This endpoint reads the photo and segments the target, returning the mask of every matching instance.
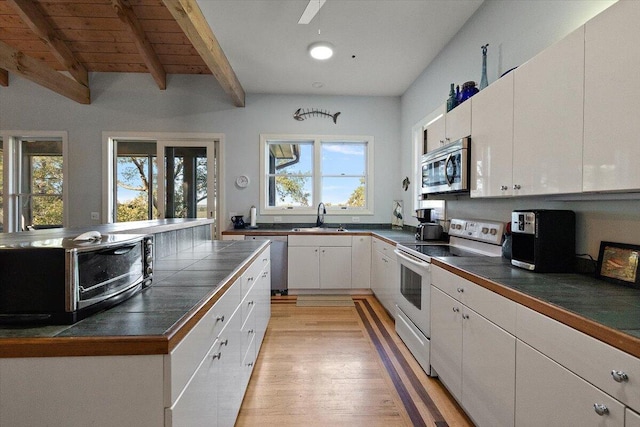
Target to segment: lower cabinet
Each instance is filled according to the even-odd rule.
[[[627,408],[625,412],[625,427],[640,427],[640,414],[634,412]]]
[[[625,409],[623,405],[533,348],[518,340],[517,344],[516,419],[516,426],[521,427],[557,426],[606,427],[625,427]]]
[[[351,236],[325,236],[291,235],[288,242],[288,289],[350,289],[352,285],[352,249]]]
[[[393,246],[374,238],[371,253],[371,290],[389,314],[394,318],[395,312],[396,297],[399,290],[399,276],[397,262],[393,250]]]
[[[432,285],[431,290],[431,365],[441,380],[478,426],[512,426],[514,422],[515,378],[515,337],[439,289]]]

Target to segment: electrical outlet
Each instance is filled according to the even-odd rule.
[[[91,220],[98,220],[100,219],[99,212],[91,212],[90,216]]]
[[[276,223],[282,223],[282,217],[280,216],[274,216],[273,218],[273,222]]]
[[[356,216],[354,216],[351,218],[351,222],[354,223],[359,223],[360,221],[360,217]]]

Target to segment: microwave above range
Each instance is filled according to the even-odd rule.
[[[471,142],[470,137],[466,137],[450,143],[427,153],[422,156],[421,165],[421,193],[423,196],[429,194],[456,193],[465,192],[469,192],[470,154],[470,148]]]

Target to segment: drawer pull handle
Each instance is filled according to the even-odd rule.
[[[461,310],[457,307],[453,307],[453,312],[457,312],[456,313],[460,311]]]
[[[457,288],[457,292],[459,293],[463,293],[464,292],[464,288],[459,288],[461,287]]]
[[[216,322],[221,321],[219,322],[224,322],[224,315],[220,316],[217,316],[216,318]]]
[[[249,362],[248,364],[247,362],[247,367],[252,367],[253,366],[253,362]]]
[[[611,374],[614,380],[619,383],[626,382],[628,382],[629,378],[627,373],[623,371],[613,370],[612,369]]]
[[[248,301],[248,305],[253,305],[254,303],[254,301]]]
[[[467,314],[463,314],[462,317],[464,319],[469,319],[469,315]]]
[[[504,191],[508,190],[508,186],[505,185],[501,185],[500,188],[500,190]]]
[[[228,339],[223,340],[225,341],[221,341],[220,345],[223,346],[223,345],[226,346],[228,345]]]
[[[248,331],[248,334],[253,334],[254,332],[254,330],[252,329]]]
[[[601,416],[607,415],[609,414],[609,410],[608,409],[605,405],[596,403],[594,405],[594,409],[597,414]]]
[[[212,357],[213,360],[218,359],[222,358],[221,357],[221,352],[217,352],[219,353],[214,354]]]

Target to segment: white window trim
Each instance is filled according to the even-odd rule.
[[[113,179],[115,167],[114,142],[120,139],[124,139],[138,141],[172,141],[170,142],[188,141],[192,142],[217,140],[219,142],[218,149],[219,160],[218,165],[218,194],[217,207],[218,229],[221,230],[222,219],[225,218],[222,213],[225,212],[225,157],[224,145],[225,135],[220,133],[198,133],[150,132],[108,131],[102,132],[103,155],[103,162],[102,217],[105,223],[114,223],[114,207],[115,201],[112,189],[114,184]]]
[[[68,186],[69,177],[68,132],[64,131],[37,131],[15,130],[3,130],[1,133],[4,144],[3,154],[4,170],[4,186],[3,190],[4,198],[4,217],[3,217],[5,232],[15,232],[19,231],[20,222],[17,216],[18,212],[16,204],[17,195],[19,191],[16,173],[18,166],[16,163],[15,153],[17,149],[18,140],[28,138],[44,139],[45,138],[59,138],[62,142],[63,170],[63,227],[68,227],[68,222],[69,208],[68,199],[69,195]]]
[[[316,172],[321,170],[320,142],[342,141],[367,142],[366,160],[367,196],[367,208],[333,208],[327,207],[327,214],[349,216],[374,215],[374,137],[369,135],[329,135],[307,134],[260,134],[260,214],[265,216],[298,215],[317,215],[317,204],[323,200],[317,200],[317,196],[321,190],[321,175],[315,176]],[[313,184],[314,206],[306,207],[268,207],[266,178],[267,172],[266,145],[269,140],[294,141],[314,141],[314,180]]]

